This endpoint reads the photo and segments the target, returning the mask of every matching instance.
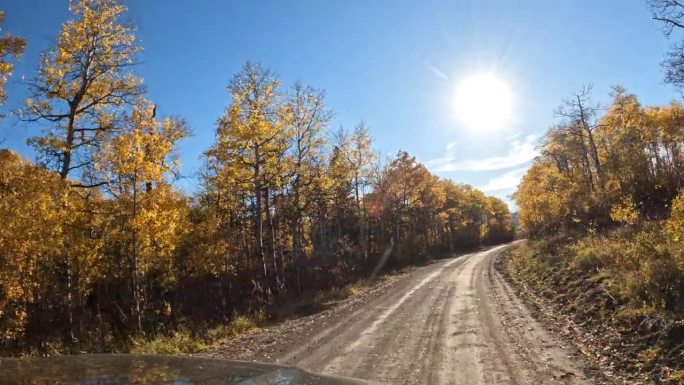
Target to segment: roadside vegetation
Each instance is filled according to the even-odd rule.
[[[284,321],[296,319],[318,313],[331,307],[339,305],[342,301],[364,295],[374,289],[378,289],[394,281],[405,274],[410,267],[390,271],[376,278],[362,279],[346,285],[313,292],[283,292],[268,305],[253,313],[236,315],[229,321],[215,325],[207,325],[195,324],[191,329],[185,328],[168,333],[158,334],[152,338],[147,338],[143,336],[133,338],[130,351],[134,353],[182,355],[201,353],[215,348],[220,344],[239,337],[247,337]]]
[[[595,360],[606,370],[614,371],[631,383],[683,384],[684,378],[684,315],[682,307],[668,308],[662,301],[663,292],[672,292],[668,280],[674,273],[661,270],[654,275],[648,266],[631,269],[593,261],[591,268],[584,264],[586,255],[609,257],[649,259],[648,254],[637,254],[636,248],[653,245],[648,241],[624,238],[625,234],[607,234],[601,237],[591,236],[531,240],[509,252],[501,262],[501,267],[521,291],[522,296],[538,306],[545,321],[553,323],[575,342],[582,352]]]
[[[514,197],[519,207],[519,218],[522,229],[531,240],[513,252],[505,262],[507,270],[520,287],[526,287],[547,300],[558,314],[568,315],[579,331],[579,341],[588,354],[607,359],[621,372],[646,382],[684,384],[684,108],[678,100],[664,106],[643,106],[634,94],[617,85],[612,91],[610,104],[603,109],[591,100],[591,87],[586,87],[565,101],[557,110],[558,123],[547,132],[540,146],[540,154],[522,180]],[[655,20],[665,21],[666,35],[678,28],[684,6],[676,2],[650,1]],[[664,63],[668,82],[681,87],[684,62],[676,60],[682,49],[682,45],[675,45]]]
[[[137,351],[142,352],[183,353],[197,351],[216,340],[255,330],[268,321],[315,310],[321,303],[353,294],[385,272],[424,261],[428,256],[507,241],[512,237],[511,216],[505,203],[472,187],[437,178],[405,151],[384,162],[374,151],[369,128],[360,122],[353,130],[330,131],[332,112],[326,105],[324,92],[299,83],[285,87],[274,73],[260,64],[246,63],[226,88],[232,101],[217,119],[215,142],[205,151],[196,194],[190,196],[174,185],[182,174],[176,148],[192,130],[180,116],[160,116],[156,103],[146,99],[144,83],[135,73],[136,54],[141,50],[131,25],[122,23],[127,9],[115,0],[82,0],[71,3],[72,18],[63,24],[53,47],[42,55],[37,73],[25,80],[30,96],[16,118],[45,131],[28,140],[38,157],[33,163],[9,149],[0,149],[0,353],[4,355]],[[0,87],[12,72],[12,56],[20,55],[27,41],[5,34],[0,41]]]

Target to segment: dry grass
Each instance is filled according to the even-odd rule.
[[[569,319],[582,329],[583,342],[594,355],[608,357],[616,367],[643,378],[660,375],[664,384],[684,384],[684,298],[684,273],[679,246],[668,242],[663,235],[662,227],[656,226],[644,229],[621,229],[602,236],[589,235],[578,240],[560,237],[527,242],[511,252],[505,260],[506,269],[523,290],[529,288],[546,302],[559,319]]]
[[[383,275],[374,280],[363,280],[337,288],[299,295],[287,294],[275,299],[273,304],[264,311],[260,311],[247,315],[239,315],[235,317],[227,324],[209,328],[196,327],[192,329],[184,328],[167,335],[160,335],[150,338],[140,338],[133,340],[130,349],[132,353],[175,355],[195,354],[208,348],[223,340],[236,338],[247,333],[255,333],[261,330],[265,325],[279,322],[287,319],[301,317],[321,311],[340,301],[363,294],[380,285],[384,285],[395,277],[404,274],[404,270]]]
[[[242,334],[259,331],[264,321],[264,312],[258,312],[250,315],[241,315],[237,316],[227,324],[220,326],[192,332],[188,330],[184,329],[179,330],[170,335],[163,335],[150,339],[138,339],[133,341],[131,352],[135,353],[173,355],[193,354],[205,349],[218,341],[229,338],[234,338]]]

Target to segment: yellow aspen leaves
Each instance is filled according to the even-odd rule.
[[[116,129],[105,117],[119,113],[125,103],[140,94],[142,90],[141,80],[132,74],[129,69],[134,62],[135,55],[140,49],[136,44],[132,28],[121,21],[126,8],[115,0],[80,0],[72,3],[70,9],[75,18],[63,24],[55,46],[43,54],[38,76],[28,82],[30,94],[21,113],[22,118],[28,121],[40,121],[50,124],[44,135],[33,138],[29,141],[40,153],[42,162],[56,170],[64,180],[72,173],[92,166],[91,150],[97,147],[107,134]]]
[[[597,151],[592,155],[590,139],[586,134],[577,135],[566,126],[573,121],[564,121],[549,130],[541,147],[541,157],[537,158],[522,180],[515,195],[518,204],[521,224],[531,235],[550,233],[560,230],[591,228],[602,228],[613,223],[636,224],[640,218],[666,219],[670,212],[670,202],[675,198],[682,187],[682,160],[684,137],[682,126],[684,111],[680,103],[674,102],[666,106],[642,106],[636,96],[617,86],[611,91],[612,102],[598,118],[591,134]],[[599,162],[590,161],[595,157]]]
[[[26,45],[26,41],[19,37],[14,36],[10,34],[5,34],[4,36],[0,36],[0,105],[2,105],[7,98],[5,90],[5,85],[9,76],[12,74],[13,64],[7,60],[11,57],[17,58],[22,54]],[[4,22],[5,16],[5,12],[0,10],[0,25]]]

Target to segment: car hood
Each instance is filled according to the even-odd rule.
[[[333,385],[358,384],[369,384],[363,381],[330,376],[316,375],[297,368],[248,362],[206,358],[150,355],[131,355],[100,354],[94,355],[12,358],[0,358],[0,384],[42,384],[97,385],[146,384],[168,384],[179,385],[202,384],[228,384],[251,385],[273,384],[284,385],[308,385],[329,384]]]

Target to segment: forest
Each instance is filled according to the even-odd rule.
[[[554,303],[590,336],[584,348],[592,354],[620,363],[616,365],[632,373],[644,373],[666,383],[681,384],[684,380],[684,320],[684,129],[684,107],[680,101],[658,106],[643,105],[637,96],[619,85],[611,88],[609,104],[601,106],[595,101],[591,87],[586,86],[563,101],[556,111],[556,124],[549,129],[540,144],[540,155],[523,177],[514,198],[519,208],[519,221],[531,241],[511,256],[512,273]],[[662,23],[666,36],[683,27],[684,5],[674,1],[654,0],[648,3],[654,19]],[[664,64],[666,82],[682,90],[684,85],[684,46],[679,42],[666,54]]]
[[[41,55],[36,75],[23,81],[30,95],[16,115],[24,123],[42,128],[42,134],[28,139],[37,157],[32,161],[7,148],[0,151],[0,352],[11,355],[129,351],[137,339],[147,340],[185,330],[224,324],[241,315],[257,313],[283,301],[334,288],[449,253],[509,241],[514,234],[507,204],[470,186],[438,178],[406,151],[386,160],[374,150],[370,129],[362,122],[352,129],[331,129],[333,113],[326,103],[324,91],[299,83],[283,85],[276,74],[260,63],[246,63],[226,86],[231,101],[213,127],[191,127],[179,116],[158,116],[155,102],[147,99],[143,80],[135,74],[136,55],[141,51],[133,26],[123,22],[127,9],[116,0],[79,0],[70,5],[72,16],[56,33],[55,45]],[[678,103],[662,109],[642,109],[633,96],[617,90],[615,110],[600,121],[612,122],[614,129],[594,130],[595,122],[558,129],[545,147],[545,155],[526,177],[518,197],[523,223],[534,232],[638,217],[663,217],[681,182],[681,139],[677,130],[682,108]],[[194,130],[215,130],[215,142],[203,152],[203,167],[192,195],[175,186],[182,172],[176,146]],[[21,56],[28,41],[9,33],[0,37],[0,103],[6,99],[4,87],[12,71],[12,59]],[[629,149],[618,150],[615,145],[633,134],[645,139]],[[571,188],[574,198],[566,199],[552,193]],[[650,122],[646,132],[635,126],[637,119]],[[526,191],[542,188],[547,192],[528,197]],[[603,161],[609,151],[620,156]],[[547,174],[554,178],[554,186],[547,186]],[[684,214],[684,197],[676,208]],[[669,226],[682,226],[684,216]],[[655,192],[658,199],[642,200]]]
[[[684,312],[684,193],[682,189],[684,166],[684,106],[676,101],[664,106],[643,106],[635,95],[620,87],[613,87],[611,103],[601,112],[590,99],[589,89],[583,89],[558,108],[559,123],[548,131],[541,145],[541,154],[524,176],[514,197],[519,207],[519,220],[530,240],[511,254],[507,268],[514,279],[533,288],[537,294],[554,304],[560,317],[569,317],[583,335],[578,338],[585,354],[611,362],[630,376],[662,378],[663,382],[655,383],[681,384],[684,379]]]
[[[600,116],[589,98],[588,89],[582,90],[559,108],[560,123],[548,131],[541,146],[541,155],[523,178],[515,197],[520,209],[519,216],[521,224],[532,238],[558,237],[558,233],[575,237],[590,236],[582,242],[596,243],[612,236],[632,244],[594,245],[590,251],[583,248],[574,261],[577,266],[587,270],[604,269],[615,271],[626,291],[654,306],[669,309],[680,309],[684,299],[684,262],[682,248],[684,196],[681,191],[684,169],[682,154],[684,141],[684,106],[676,101],[666,106],[641,106],[637,97],[618,86],[611,91],[612,102]]]

